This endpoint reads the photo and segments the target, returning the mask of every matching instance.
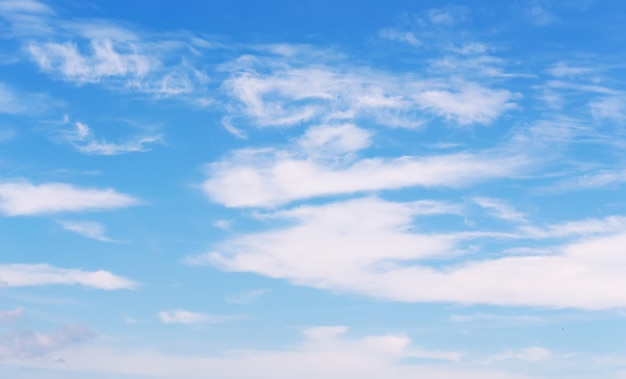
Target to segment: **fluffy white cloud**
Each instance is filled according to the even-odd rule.
[[[73,212],[90,211],[128,207],[139,204],[139,200],[125,194],[119,193],[112,189],[79,188],[65,183],[55,183],[33,184],[22,180],[16,181],[0,182],[0,212],[9,216],[33,215],[63,212]]]
[[[626,240],[623,222],[610,221],[594,226],[603,235],[553,246],[549,254],[535,254],[531,249],[514,256],[481,256],[474,252],[472,259],[446,264],[446,259],[462,253],[460,242],[477,238],[507,238],[511,241],[523,242],[520,238],[542,238],[584,235],[584,223],[548,228],[544,235],[535,230],[526,234],[499,234],[471,233],[427,234],[419,232],[419,222],[413,224],[413,218],[420,214],[412,203],[395,203],[369,198],[316,206],[304,206],[271,214],[294,223],[290,226],[259,233],[238,236],[217,246],[215,251],[188,259],[187,263],[216,265],[226,270],[253,272],[270,277],[288,279],[291,283],[336,291],[357,293],[396,301],[472,303],[601,309],[626,306],[626,294],[614,289],[626,284],[622,271],[626,265],[626,259],[621,252]],[[435,265],[419,262],[426,260],[439,262]]]
[[[58,268],[47,264],[0,264],[0,282],[10,287],[38,286],[47,285],[80,285],[93,288],[107,290],[132,289],[136,287],[136,283],[128,279],[113,274],[107,271],[102,270],[94,271],[86,271],[79,269]]]

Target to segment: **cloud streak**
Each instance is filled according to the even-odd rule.
[[[207,165],[208,178],[202,185],[202,190],[213,201],[229,207],[269,207],[287,203],[296,200],[369,191],[402,189],[412,187],[448,187],[457,188],[487,180],[514,176],[529,164],[530,158],[515,153],[494,151],[479,153],[462,153],[427,156],[407,156],[392,158],[367,158],[357,159],[352,153],[365,148],[370,144],[370,133],[354,126],[335,126],[311,127],[291,149],[281,150],[271,148],[254,150],[250,149],[239,150],[220,161]]]
[[[64,183],[51,183],[35,184],[22,180],[16,180],[5,182],[0,182],[0,213],[9,216],[27,216],[65,212],[79,212],[123,208],[140,204],[139,200],[111,189],[80,188]]]
[[[87,155],[103,155],[108,156],[119,155],[129,153],[150,151],[149,145],[161,143],[163,139],[162,135],[155,135],[139,137],[134,137],[127,141],[117,143],[109,142],[105,140],[96,138],[88,125],[76,121],[74,130],[60,134],[64,140],[69,143],[78,151]]]
[[[241,315],[212,315],[204,313],[193,312],[182,309],[177,309],[173,310],[160,311],[157,316],[162,323],[167,324],[212,324],[235,320],[243,318]]]
[[[57,222],[63,229],[80,235],[87,238],[93,239],[104,242],[115,242],[115,241],[106,236],[105,228],[102,224],[95,222],[85,221],[81,221],[63,220]]]
[[[0,264],[0,282],[10,287],[42,286],[47,285],[79,285],[96,289],[109,290],[132,289],[136,287],[137,283],[125,278],[103,270],[93,271],[86,271],[79,269],[71,269],[54,267],[48,264]]]

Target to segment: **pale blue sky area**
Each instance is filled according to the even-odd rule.
[[[626,281],[626,64],[626,4],[609,0],[421,1],[69,1],[0,0],[0,377],[14,379],[185,378],[189,379],[438,378],[473,379],[626,379],[625,349]]]

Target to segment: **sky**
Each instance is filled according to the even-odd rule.
[[[13,379],[288,379],[296,378],[560,379],[626,379],[626,199],[626,24],[626,4],[617,0],[406,1],[402,0],[204,1],[74,1],[0,0],[0,376]]]

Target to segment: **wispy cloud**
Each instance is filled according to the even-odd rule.
[[[96,271],[86,271],[79,269],[70,269],[54,267],[48,264],[0,264],[0,281],[11,287],[35,286],[50,285],[80,285],[88,287],[106,290],[131,289],[136,287],[136,283],[128,279],[113,274],[107,271],[102,270]]]
[[[115,242],[115,241],[106,236],[106,231],[104,225],[96,222],[88,221],[65,220],[57,221],[57,223],[63,227],[63,229],[76,233],[84,237],[101,241],[106,242]]]
[[[0,82],[0,114],[25,115],[30,115],[40,113],[50,106],[50,101],[45,95],[33,93],[26,93],[19,91],[12,87],[4,83]]]
[[[101,139],[97,139],[88,125],[76,121],[74,130],[62,132],[61,136],[63,140],[71,144],[79,152],[89,155],[117,155],[136,152],[145,152],[150,150],[149,145],[163,142],[163,137],[161,134],[139,137],[135,137],[123,142],[115,143]]]
[[[418,17],[418,21],[424,24],[429,24],[435,26],[446,27],[450,27],[470,19],[469,9],[465,7],[449,5],[441,8],[432,8],[424,11],[422,15]]]
[[[617,233],[626,231],[626,217],[620,216],[609,216],[602,219],[592,218],[579,221],[570,221],[541,227],[526,225],[519,228],[520,233],[528,238],[565,238],[575,236],[581,236]]]
[[[220,121],[222,125],[230,134],[239,139],[243,139],[244,140],[248,138],[246,133],[242,130],[238,128],[233,125],[231,117],[223,117]]]
[[[530,21],[536,25],[541,26],[545,26],[553,23],[559,19],[544,6],[538,1],[529,1],[529,4],[524,7],[523,10],[525,14]]]
[[[494,314],[476,313],[474,314],[457,314],[450,316],[450,320],[454,322],[465,323],[478,322],[482,321],[487,322],[495,322],[499,321],[506,322],[539,322],[543,320],[539,317],[524,315],[508,315]]]
[[[384,39],[392,41],[403,42],[415,47],[419,47],[422,43],[419,40],[414,33],[407,31],[403,31],[395,29],[389,28],[379,30],[379,36]]]
[[[255,289],[253,290],[249,290],[231,294],[225,297],[225,301],[229,303],[238,304],[248,304],[253,302],[270,291],[267,289]]]
[[[17,134],[17,133],[14,129],[8,128],[0,128],[0,143],[4,143],[9,141],[13,139]]]
[[[111,189],[78,188],[66,183],[55,183],[33,184],[24,180],[0,182],[0,212],[8,216],[20,216],[46,214],[64,212],[76,212],[91,211],[129,207],[140,204],[139,200]]]
[[[302,55],[288,58],[262,55],[223,66],[234,73],[224,83],[222,88],[235,100],[232,109],[253,120],[258,126],[289,126],[304,123],[322,123],[331,120],[348,121],[366,117],[388,127],[418,127],[426,120],[424,111],[460,124],[486,124],[494,120],[502,114],[515,108],[515,95],[508,90],[491,87],[467,80],[460,79],[451,80],[447,73],[427,79],[405,74],[391,74],[366,67],[354,67],[342,61],[330,63],[327,58],[313,64]]]
[[[95,334],[84,327],[80,325],[67,325],[58,330],[51,332],[42,332],[27,330],[21,330],[6,334],[0,334],[0,358],[32,358],[59,351],[76,344],[80,344],[91,340],[95,338]]]
[[[2,32],[8,37],[14,37],[18,36],[22,37],[41,36],[51,33],[53,29],[49,24],[49,19],[55,15],[55,12],[47,5],[41,2],[32,0],[4,0],[0,2],[0,17],[6,21],[7,25],[2,25]]]
[[[593,116],[597,119],[607,119],[615,121],[626,121],[626,103],[623,99],[623,96],[612,96],[610,97],[606,97],[594,100],[589,104]]]
[[[553,356],[553,352],[551,350],[541,347],[530,347],[526,348],[520,349],[515,350],[511,349],[506,350],[501,353],[488,358],[486,363],[491,363],[499,361],[510,360],[520,360],[528,362],[537,362],[544,361],[549,359]]]
[[[148,56],[138,54],[134,49],[122,50],[120,46],[114,48],[112,40],[102,40],[90,41],[90,53],[84,54],[80,52],[77,45],[71,42],[61,43],[33,43],[28,46],[28,51],[39,67],[45,72],[59,73],[64,79],[85,83],[95,83],[104,79],[115,78],[128,78],[127,84],[132,85],[132,82],[140,82],[151,70],[153,64]]]
[[[7,311],[0,310],[0,323],[13,321],[22,317],[24,313],[23,308],[19,307],[11,310],[5,310]]]
[[[241,315],[212,315],[210,314],[193,312],[181,309],[175,309],[177,310],[160,311],[157,316],[163,324],[206,324],[204,323],[212,324],[241,319],[245,317]]]
[[[3,27],[3,34],[15,38],[23,47],[22,52],[43,71],[59,79],[81,84],[98,84],[120,91],[132,91],[162,97],[186,95],[204,87],[209,80],[207,75],[192,64],[198,51],[215,46],[197,36],[171,33],[162,35],[141,30],[100,19],[89,19],[73,20],[60,17],[44,3],[29,0],[25,1],[4,1],[0,3],[0,16],[8,22]],[[179,60],[172,60],[171,56],[178,56]]]
[[[502,199],[489,198],[483,197],[477,197],[472,199],[476,204],[485,209],[494,217],[500,219],[512,222],[518,223],[522,223],[526,222],[526,216],[523,212],[518,211]]]

